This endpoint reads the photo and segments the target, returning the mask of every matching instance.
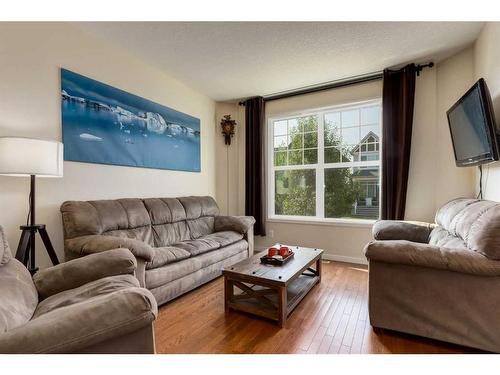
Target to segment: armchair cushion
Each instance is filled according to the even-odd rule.
[[[250,216],[215,216],[215,231],[217,232],[228,231],[232,231],[244,234],[254,225],[255,221],[254,217]]]
[[[126,274],[133,274],[136,268],[137,263],[135,258],[129,250],[125,249],[115,249],[100,253],[92,254],[86,257],[75,259],[50,268],[44,269],[35,274],[33,280],[38,291],[40,300],[61,292],[65,290],[77,288],[85,284],[105,277]]]
[[[404,240],[422,243],[427,243],[431,232],[435,225],[428,223],[412,221],[379,220],[373,225],[372,230],[373,237],[377,240]]]
[[[466,249],[460,248],[456,249],[441,247],[402,240],[388,240],[384,241],[374,241],[368,244],[365,248],[365,255],[370,261],[374,261],[432,268],[482,276],[500,276],[500,262],[491,260],[476,252]]]
[[[5,235],[4,230],[2,226],[0,226],[0,266],[1,266],[7,263],[11,258],[11,253],[7,239]]]
[[[139,288],[137,280],[132,275],[121,275],[99,280],[75,290],[61,293],[48,298],[41,303],[34,318],[26,324],[0,335],[0,353],[59,353],[76,352],[95,344],[133,332],[151,323],[157,315],[157,306],[153,295],[145,289]],[[85,291],[89,292],[92,297],[85,296]],[[63,302],[65,298],[69,301]]]
[[[103,235],[88,235],[65,240],[66,249],[78,256],[86,255],[119,248],[125,248],[130,250],[135,257],[144,259],[146,261],[151,261],[154,254],[152,247],[145,242],[135,239],[111,236]]]
[[[0,337],[5,332],[27,323],[31,318],[38,303],[38,295],[30,274],[24,265],[15,259],[11,259],[8,263],[0,266]]]

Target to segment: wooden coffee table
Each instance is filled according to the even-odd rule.
[[[323,250],[319,249],[289,246],[295,253],[294,258],[282,266],[277,266],[262,264],[259,258],[267,253],[265,252],[257,254],[232,266],[224,268],[222,272],[224,277],[225,291],[225,308],[226,312],[232,309],[242,311],[277,321],[280,327],[285,326],[287,317],[313,287],[321,281],[321,258]]]

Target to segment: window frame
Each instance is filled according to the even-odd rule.
[[[381,156],[379,160],[367,161],[357,161],[330,163],[324,163],[324,118],[327,113],[349,109],[357,109],[373,105],[379,105],[381,109],[379,121],[380,126],[379,149],[379,155],[381,155],[382,149],[382,99],[379,97],[376,98],[313,109],[309,109],[305,111],[297,111],[269,116],[267,120],[266,145],[267,189],[267,221],[280,223],[292,222],[296,223],[351,226],[371,226],[377,219],[347,218],[324,218],[324,181],[325,169],[332,168],[345,168],[378,166],[380,171],[379,176],[379,185],[381,188]],[[273,125],[275,121],[294,119],[300,117],[307,117],[310,116],[318,116],[317,153],[317,164],[309,164],[277,166],[274,165],[274,132]],[[303,216],[281,215],[275,214],[275,171],[284,170],[301,170],[303,169],[314,169],[316,173],[316,216]]]

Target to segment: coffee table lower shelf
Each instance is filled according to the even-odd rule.
[[[301,274],[286,287],[279,287],[267,285],[262,285],[234,279],[229,276],[225,275],[225,296],[226,311],[231,309],[241,311],[259,316],[277,321],[282,328],[285,325],[287,317],[314,286],[321,281],[319,272],[311,273],[311,268],[308,273]],[[235,287],[239,290],[234,291]]]

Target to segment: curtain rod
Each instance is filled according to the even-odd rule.
[[[346,78],[325,83],[303,87],[297,89],[270,94],[263,97],[265,102],[276,100],[323,91],[358,84],[379,80],[383,78],[383,71],[379,71],[371,73]],[[431,69],[434,65],[433,61],[428,63],[416,66],[416,74],[419,75],[423,68],[430,67]],[[238,105],[245,105],[245,101],[240,101]]]

